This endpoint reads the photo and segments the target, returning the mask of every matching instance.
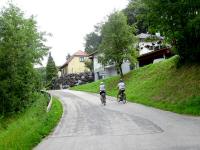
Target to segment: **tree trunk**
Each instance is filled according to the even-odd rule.
[[[119,69],[120,77],[123,77],[122,66],[121,68],[122,64],[121,62],[119,65]]]

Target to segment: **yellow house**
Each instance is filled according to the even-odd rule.
[[[85,66],[85,61],[87,61],[89,56],[88,55],[87,53],[80,50],[75,53],[69,58],[68,59],[60,68],[62,75],[66,74],[77,73],[86,72],[90,70]]]

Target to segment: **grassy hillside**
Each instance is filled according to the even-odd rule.
[[[140,103],[151,106],[180,113],[191,114],[196,115],[200,115],[200,64],[190,64],[184,65],[180,67],[176,67],[179,61],[179,56],[174,56],[174,57],[159,63],[146,66],[130,72],[123,77],[125,81],[127,90],[126,91],[127,97],[129,101],[134,102]],[[106,84],[107,90],[108,95],[116,96],[117,92],[117,84],[119,80],[119,77],[113,77],[103,80]],[[89,84],[74,87],[71,89],[91,92],[98,93],[98,88],[101,81],[97,81]]]
[[[52,106],[49,112],[47,114],[46,110],[47,104],[46,98],[42,96],[38,95],[37,98],[36,102],[29,108],[24,113],[15,115],[14,117],[8,119],[8,118],[1,120],[0,121],[0,150],[29,150],[31,149],[40,142],[42,138],[43,138],[51,132],[51,131],[56,125],[61,117],[62,113],[62,106],[60,102],[56,99],[54,97],[53,101]]]

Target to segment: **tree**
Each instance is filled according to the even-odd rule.
[[[135,32],[135,28],[131,27],[127,24],[127,17],[121,12],[117,12],[119,11],[113,13],[109,16],[108,21],[103,24],[101,33],[102,35],[102,42],[99,48],[99,49],[103,54],[102,63],[106,64],[110,63],[114,63],[116,67],[116,69],[119,73],[122,77],[123,75],[123,74],[121,66],[123,62],[123,61],[128,60],[133,63],[136,59],[136,52],[134,48],[134,44],[136,41],[136,37],[132,34]]]
[[[200,2],[198,1],[168,0],[169,1],[157,0],[150,1],[148,0],[142,0],[142,1],[146,6],[149,10],[148,16],[148,20],[151,22],[150,25],[151,29],[153,29],[159,31],[165,36],[168,41],[172,45],[175,52],[181,56],[182,60],[196,61],[200,61],[199,59],[200,57],[200,23]]]
[[[127,16],[127,20],[129,25],[135,25],[137,29],[137,34],[144,33],[146,33],[148,30],[148,26],[147,17],[148,9],[144,3],[143,4],[142,0],[130,0],[128,5],[123,11],[126,16]]]
[[[38,74],[40,79],[39,78],[41,85],[42,83],[42,87],[45,87],[46,83],[46,68],[44,67],[39,67],[41,68],[36,68],[36,70]]]
[[[86,67],[91,71],[93,71],[93,65],[92,61],[88,60],[87,60],[84,62]]]
[[[38,86],[38,77],[36,72],[34,68],[34,64],[39,63],[43,56],[47,53],[48,49],[43,43],[45,41],[44,37],[46,33],[42,33],[37,30],[37,24],[33,17],[25,18],[23,13],[20,9],[10,3],[8,8],[3,8],[0,14],[0,96],[1,94],[0,103],[0,114],[6,115],[6,113],[20,111],[22,110],[32,102],[32,95],[36,90],[40,90]]]
[[[49,53],[48,62],[47,61],[46,72],[46,76],[47,86],[51,85],[51,82],[53,78],[57,77],[58,73],[55,63],[51,55],[51,53]],[[51,88],[51,87],[52,86],[48,87]]]
[[[97,51],[98,48],[101,42],[102,38],[100,34],[99,33],[100,29],[100,25],[96,25],[95,27],[95,31],[92,32],[86,35],[85,40],[86,41],[85,44],[85,51],[89,54],[93,53],[93,52]]]
[[[71,57],[72,56],[68,53],[67,57],[66,55],[66,60],[69,60]]]

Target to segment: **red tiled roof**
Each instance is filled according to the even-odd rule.
[[[64,66],[68,65],[69,62],[76,56],[87,56],[85,57],[90,56],[85,52],[80,50],[76,52],[60,67],[60,69],[66,67]]]
[[[77,52],[72,55],[74,56],[87,56],[89,55],[85,52],[80,50],[78,51]]]

